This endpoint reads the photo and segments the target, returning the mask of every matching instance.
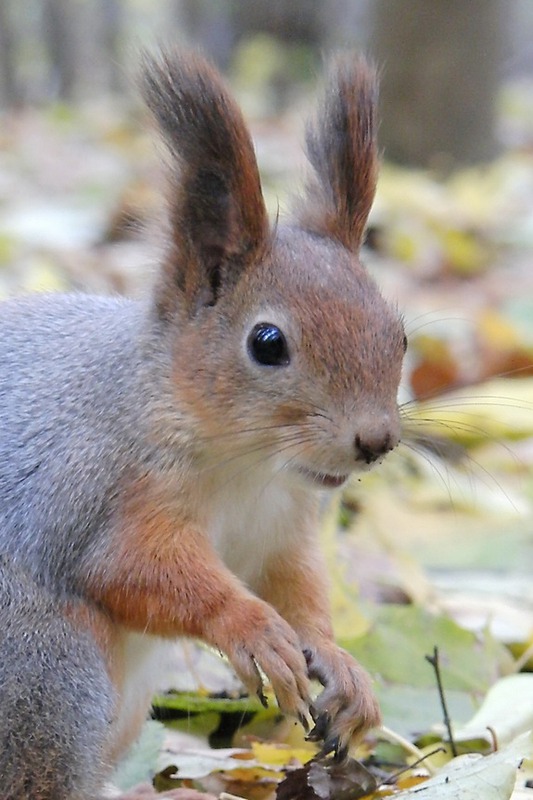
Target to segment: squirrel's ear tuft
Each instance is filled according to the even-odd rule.
[[[309,181],[306,194],[298,208],[299,223],[306,229],[337,240],[349,249],[356,252],[361,244],[369,212],[375,195],[378,167],[376,131],[377,79],[375,70],[360,56],[341,56],[334,60],[331,66],[322,102],[314,119],[308,123],[306,140],[308,157],[314,172]]]
[[[191,313],[202,306],[214,304],[226,284],[231,284],[248,264],[261,256],[269,237],[268,223],[253,146],[241,113],[216,70],[199,55],[167,51],[157,58],[145,57],[142,78],[143,95],[161,130],[171,156],[170,168],[169,205],[171,232],[171,245],[157,290],[156,303],[161,317],[171,316],[178,301],[186,304]]]

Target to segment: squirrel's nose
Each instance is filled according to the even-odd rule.
[[[396,447],[400,438],[389,430],[383,431],[371,432],[366,432],[361,435],[356,435],[355,440],[355,446],[356,460],[363,461],[367,464],[371,464]]]

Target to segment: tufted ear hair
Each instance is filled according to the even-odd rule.
[[[268,242],[269,228],[253,146],[241,113],[216,70],[199,55],[166,51],[156,58],[145,57],[142,78],[143,95],[161,130],[170,154],[169,170],[170,174],[169,199],[171,244],[156,291],[156,304],[159,315],[163,318],[171,316],[178,302],[185,305],[191,314],[203,306],[215,304],[220,292],[238,278],[238,274],[255,259],[260,258]]]
[[[327,80],[322,102],[314,119],[309,122],[306,135],[307,153],[313,172],[308,184],[306,193],[298,208],[298,220],[305,229],[336,240],[352,251],[357,252],[361,244],[369,212],[374,198],[377,179],[378,165],[376,134],[377,79],[375,70],[360,56],[340,56],[332,63]]]

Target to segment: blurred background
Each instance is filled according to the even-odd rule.
[[[0,14],[0,291],[61,287],[72,284],[101,290],[134,291],[145,278],[146,247],[158,244],[135,235],[158,207],[155,148],[148,140],[149,126],[135,88],[140,51],[165,42],[199,46],[225,71],[253,129],[268,204],[274,212],[286,210],[289,191],[303,173],[302,130],[325,58],[336,49],[361,48],[381,69],[380,142],[385,162],[367,244],[385,283],[408,317],[435,311],[440,320],[412,340],[412,354],[418,352],[411,384],[416,395],[480,380],[503,371],[531,369],[532,330],[519,342],[533,310],[526,295],[533,287],[529,248],[533,242],[533,173],[530,159],[533,140],[533,5],[527,0],[431,0],[206,0],[2,0]],[[475,331],[447,323],[444,308],[457,306],[495,311],[497,320],[486,313]],[[436,300],[426,289],[439,284]],[[431,350],[431,370],[424,369]]]
[[[61,101],[74,103],[107,95],[130,94],[129,79],[139,45],[153,46],[157,41],[194,43],[209,53],[218,66],[246,82],[264,82],[267,90],[262,102],[272,110],[286,108],[300,88],[310,81],[322,54],[333,49],[359,47],[372,55],[383,70],[383,103],[384,137],[389,157],[400,162],[426,165],[439,155],[451,156],[464,163],[490,159],[505,142],[500,135],[498,95],[503,86],[530,78],[533,67],[531,36],[533,10],[528,0],[514,0],[511,4],[498,0],[436,0],[429,4],[419,0],[253,0],[22,0],[5,0],[0,6],[1,101],[4,108]]]
[[[342,549],[350,580],[364,599],[430,604],[477,631],[491,629],[527,663],[533,640],[533,478],[533,4],[528,0],[213,0],[0,0],[0,297],[22,291],[82,290],[135,294],[146,292],[163,243],[157,224],[164,181],[148,119],[135,90],[140,50],[170,43],[200,46],[226,74],[251,126],[269,208],[282,216],[290,211],[290,195],[306,171],[302,143],[304,123],[316,95],[324,59],[338,49],[362,48],[381,70],[380,131],[383,165],[363,258],[387,295],[404,313],[409,340],[402,397],[406,419],[406,444],[377,471],[348,491],[341,509]],[[391,664],[386,652],[381,671]]]

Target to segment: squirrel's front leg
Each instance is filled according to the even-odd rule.
[[[122,500],[106,542],[94,560],[94,566],[85,564],[81,580],[85,593],[109,614],[114,622],[130,629],[161,636],[189,636],[197,638],[225,653],[247,688],[263,698],[259,667],[269,678],[282,710],[306,723],[310,702],[307,667],[298,636],[272,606],[252,594],[223,564],[206,536],[190,522],[180,518],[179,510],[165,491],[159,491],[155,482],[143,478]]]
[[[309,539],[276,556],[263,572],[259,594],[276,608],[298,634],[302,648],[307,658],[309,676],[318,680],[325,687],[313,703],[312,711],[315,722],[314,733],[317,739],[324,739],[324,751],[334,750],[339,753],[344,753],[351,739],[380,724],[380,710],[372,688],[370,676],[353,657],[334,643],[324,564],[315,542]]]

